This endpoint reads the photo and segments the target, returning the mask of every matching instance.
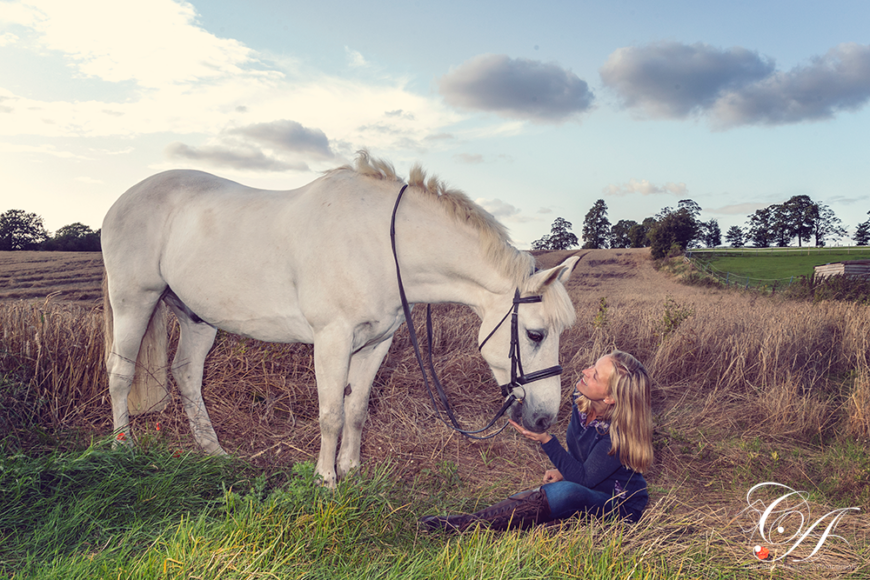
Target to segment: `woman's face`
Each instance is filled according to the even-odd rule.
[[[615,402],[608,393],[609,382],[614,369],[613,363],[609,360],[610,356],[603,356],[596,361],[595,365],[582,371],[582,377],[575,386],[576,390],[594,403],[598,403],[596,407],[601,406],[602,403],[606,405],[611,405]]]

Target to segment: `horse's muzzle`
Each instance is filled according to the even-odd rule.
[[[532,413],[531,416],[526,416],[526,408],[519,402],[511,406],[509,413],[512,420],[533,432],[542,433],[546,431],[554,422],[554,417],[546,413]]]

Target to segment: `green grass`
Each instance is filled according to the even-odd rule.
[[[461,535],[422,533],[416,526],[418,517],[469,501],[450,478],[433,482],[434,473],[423,474],[413,482],[396,480],[394,465],[382,464],[341,482],[335,491],[315,485],[313,463],[296,464],[289,473],[262,474],[238,460],[186,455],[175,457],[172,450],[153,440],[137,450],[113,448],[103,441],[80,451],[33,455],[12,452],[0,460],[0,577],[52,579],[131,578],[321,578],[440,579],[639,578],[745,578],[748,563],[735,563],[733,553],[724,550],[727,530],[710,529],[696,537],[685,515],[668,516],[669,507],[660,508],[656,521],[627,526],[618,522],[572,521],[566,525],[521,532],[496,533],[480,528]],[[786,578],[789,572],[767,572],[767,577]]]
[[[445,578],[676,578],[685,570],[707,568],[700,544],[676,561],[664,552],[630,540],[632,529],[620,523],[598,522],[499,534],[481,528],[460,536],[422,533],[415,523],[420,516],[466,500],[461,493],[427,481],[397,482],[393,467],[386,463],[343,481],[334,491],[315,485],[313,463],[296,464],[290,473],[259,474],[241,461],[186,455],[175,457],[169,448],[153,442],[137,450],[112,448],[106,441],[75,452],[55,452],[44,455],[6,453],[0,462],[0,577],[7,578],[325,578]],[[736,571],[707,569],[710,578],[741,577]],[[440,494],[439,502],[433,502],[432,493]]]
[[[701,267],[716,274],[721,280],[727,275],[730,283],[761,285],[788,282],[793,278],[811,275],[815,266],[834,262],[862,259],[870,259],[870,248],[783,248],[716,250],[691,250],[691,258]]]

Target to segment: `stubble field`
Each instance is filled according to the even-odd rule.
[[[578,314],[578,323],[562,335],[563,405],[555,432],[563,441],[571,389],[581,370],[615,347],[633,353],[646,364],[655,382],[654,397],[656,463],[650,471],[651,502],[644,520],[621,537],[622,549],[651,553],[675,569],[758,570],[751,548],[758,540],[745,525],[746,493],[755,484],[772,480],[808,493],[816,514],[852,505],[862,510],[841,519],[836,533],[844,537],[816,556],[817,567],[794,568],[782,577],[842,577],[844,570],[855,577],[870,573],[870,446],[870,313],[867,306],[828,302],[811,304],[730,291],[683,286],[654,268],[646,250],[585,250],[568,286]],[[110,411],[102,358],[99,254],[29,255],[0,252],[0,370],[20,387],[4,389],[0,435],[26,449],[75,445],[91,436],[111,433]],[[509,430],[491,441],[473,442],[461,438],[435,420],[403,326],[374,383],[361,453],[368,465],[389,465],[391,477],[411,483],[423,506],[431,493],[431,513],[460,496],[483,503],[540,483],[547,457]],[[319,441],[312,349],[307,345],[270,345],[221,333],[206,363],[204,395],[223,447],[268,473],[316,457]],[[464,306],[443,305],[434,308],[436,365],[463,421],[473,427],[499,407],[499,392],[475,345],[477,318]],[[164,412],[135,419],[137,433],[148,435],[159,421],[162,436],[172,447],[194,448],[177,395]],[[540,265],[550,267],[575,251],[539,254]],[[441,481],[450,483],[448,501]]]

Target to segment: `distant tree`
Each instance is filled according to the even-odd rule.
[[[685,245],[680,244],[682,248],[699,246],[703,244],[703,223],[700,219],[700,213],[702,209],[698,203],[690,199],[679,200],[676,210],[666,205],[655,217],[656,221],[660,223],[669,215],[680,212],[683,216],[679,221],[684,224],[690,223],[689,238]],[[681,235],[687,235],[684,231]]]
[[[707,242],[704,240],[705,230],[705,223],[700,220],[701,207],[698,203],[690,199],[687,199],[678,201],[678,207],[677,211],[686,211],[692,218],[694,226],[694,234],[692,238],[689,242],[688,247],[699,247]]]
[[[48,236],[41,217],[34,213],[28,213],[23,210],[13,210],[7,211],[0,216],[0,251],[27,250],[35,250]]]
[[[845,237],[847,233],[840,220],[829,206],[819,203],[815,207],[812,233],[814,237],[816,247],[820,247],[825,246],[827,240]]]
[[[653,219],[658,222],[671,213],[675,211],[672,207],[666,206],[659,211],[654,217]]]
[[[732,225],[726,233],[725,241],[729,243],[731,247],[735,248],[739,248],[743,247],[744,243],[744,234],[742,229],[736,225]]]
[[[775,238],[773,228],[773,224],[774,218],[772,209],[773,205],[766,208],[756,210],[756,212],[748,218],[748,230],[746,234],[746,241],[751,241],[755,247],[769,247]]]
[[[791,198],[782,205],[783,218],[788,225],[787,230],[791,235],[789,239],[797,235],[799,247],[802,241],[809,242],[814,230],[815,223],[818,218],[818,206],[808,195],[798,195]]]
[[[100,251],[101,248],[99,231],[95,232],[89,227],[83,224],[77,222],[61,228],[50,238],[41,244],[41,249],[49,251]]]
[[[541,239],[532,242],[532,249],[541,250],[562,250],[571,248],[578,245],[578,240],[575,234],[570,231],[572,224],[559,216],[553,223],[551,227],[551,233],[542,237]]]
[[[632,246],[630,235],[631,228],[635,226],[640,226],[634,220],[621,220],[611,227],[609,244],[611,248],[628,248]]]
[[[549,245],[549,241],[550,235],[545,235],[539,239],[532,242],[532,250],[548,250],[550,249]]]
[[[681,252],[685,250],[696,235],[696,222],[692,215],[683,208],[666,215],[651,228],[649,235],[651,242],[651,255],[657,259],[667,256],[676,246]]]
[[[551,228],[549,239],[550,248],[554,250],[562,250],[571,248],[579,245],[578,237],[571,232],[572,224],[559,216],[554,222]]]
[[[858,224],[855,234],[853,238],[857,245],[862,246],[868,245],[868,242],[870,242],[870,218],[866,221]],[[870,215],[870,211],[868,211],[868,215]]]
[[[715,219],[711,219],[707,222],[701,222],[701,237],[704,244],[707,248],[714,248],[722,244],[721,230],[717,220]]]
[[[631,244],[630,248],[637,248],[648,247],[651,245],[651,241],[649,237],[649,233],[652,228],[657,222],[656,218],[653,217],[649,217],[644,219],[641,224],[631,227],[628,234]]]
[[[586,215],[584,221],[582,236],[584,240],[583,248],[606,248],[610,230],[610,223],[607,217],[607,207],[603,199],[598,199]]]
[[[701,208],[699,204],[694,201],[690,199],[687,199],[678,201],[678,209],[685,209],[694,219],[698,220],[700,216]]]
[[[773,239],[778,247],[787,247],[795,234],[794,228],[788,208],[782,204],[769,206],[771,213],[771,232]]]

